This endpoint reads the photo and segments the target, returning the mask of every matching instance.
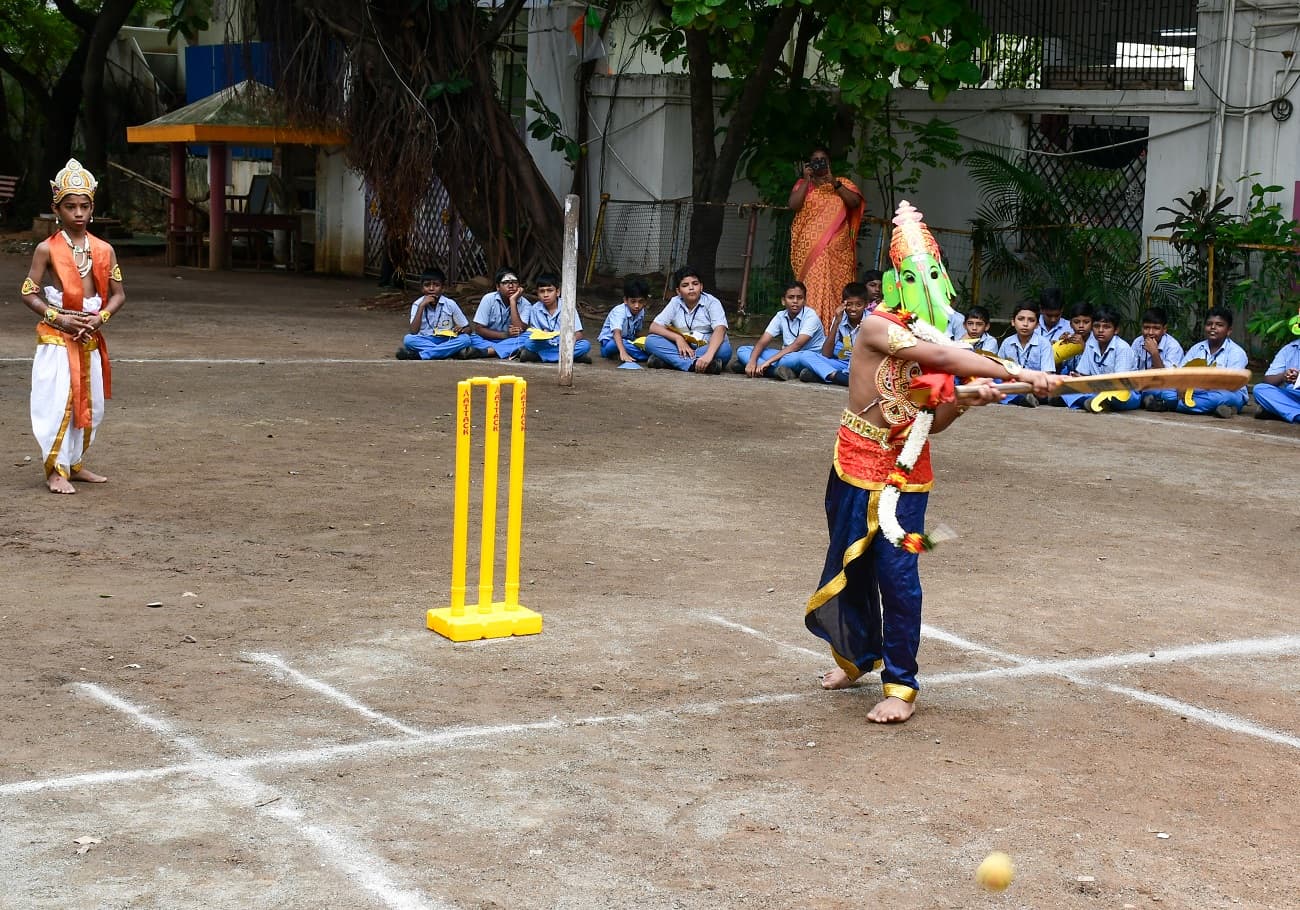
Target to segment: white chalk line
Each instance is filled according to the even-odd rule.
[[[1229,713],[1217,711],[1145,691],[1094,680],[1081,673],[1155,664],[1169,664],[1200,658],[1294,655],[1300,652],[1300,635],[1191,645],[1094,658],[1045,661],[1027,658],[972,642],[932,626],[922,624],[922,634],[955,647],[1010,662],[1016,666],[936,675],[925,678],[929,686],[1028,676],[1057,676],[1083,687],[1102,689],[1217,728],[1300,749],[1300,737],[1272,729]],[[717,616],[703,616],[722,626],[742,631],[788,650],[811,653],[824,662],[830,657],[783,642],[754,629]]]
[[[425,731],[414,728],[363,704],[324,681],[303,674],[276,655],[265,653],[249,653],[244,655],[245,659],[271,667],[281,674],[297,684],[324,696],[365,717],[390,727],[408,736],[417,737],[425,735]]]
[[[288,359],[277,357],[255,358],[132,358],[113,356],[113,363],[146,364],[190,364],[213,365],[245,365],[256,364],[273,366],[298,365],[332,365],[365,364],[374,365],[399,363],[395,358],[294,358]],[[30,363],[33,358],[29,357],[0,357],[0,362],[9,363]]]
[[[305,820],[303,811],[296,806],[290,796],[275,792],[276,804],[263,813],[284,822],[309,839],[331,867],[341,872],[393,910],[429,910],[447,905],[433,903],[417,892],[399,887],[385,871],[386,862],[354,840],[334,833],[323,827]],[[137,706],[95,684],[83,683],[79,687],[102,703],[129,716],[137,723],[161,737],[169,744],[200,760],[209,769],[205,776],[236,798],[238,807],[249,809],[270,798],[273,792],[243,770],[237,770],[205,749],[198,741],[177,731],[166,721],[153,717]]]

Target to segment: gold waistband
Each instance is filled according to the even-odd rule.
[[[44,335],[38,334],[37,339],[38,344],[46,344],[67,347],[70,340],[61,335]],[[93,351],[99,349],[99,340],[98,336],[92,336],[84,342],[74,343],[88,351]]]
[[[878,427],[859,415],[845,408],[841,417],[841,426],[845,427],[861,437],[875,442],[885,448],[889,448],[891,444],[889,439],[890,429]]]

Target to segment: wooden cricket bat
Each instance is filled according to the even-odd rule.
[[[1112,391],[1142,392],[1163,389],[1208,389],[1235,390],[1247,385],[1252,378],[1248,370],[1205,367],[1184,367],[1115,373],[1092,376],[1064,376],[1061,383],[1054,391],[1055,395],[1072,393],[1093,394]],[[1033,391],[1033,387],[1027,382],[1003,382],[996,387],[1005,394],[1021,394]],[[979,397],[977,389],[972,386],[959,386],[955,389],[958,399]]]

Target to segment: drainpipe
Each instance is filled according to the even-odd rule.
[[[1227,98],[1236,10],[1236,0],[1227,0],[1226,20],[1223,35],[1223,51],[1221,55],[1216,113],[1216,141],[1209,175],[1208,188],[1212,198],[1217,191],[1221,166],[1226,118]]]
[[[1251,125],[1251,110],[1253,81],[1255,73],[1257,50],[1258,21],[1251,26],[1248,67],[1245,89],[1244,109],[1241,120],[1241,141],[1239,165],[1243,177],[1247,172],[1247,164],[1248,144]],[[1239,191],[1237,202],[1238,214],[1244,218],[1247,207],[1247,194]]]

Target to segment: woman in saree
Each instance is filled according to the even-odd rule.
[[[826,149],[817,146],[804,167],[803,176],[792,188],[788,206],[795,212],[791,236],[791,263],[796,279],[807,285],[807,305],[818,313],[826,332],[832,332],[845,285],[856,280],[856,237],[865,206],[861,193],[852,181],[833,175],[829,154]]]

